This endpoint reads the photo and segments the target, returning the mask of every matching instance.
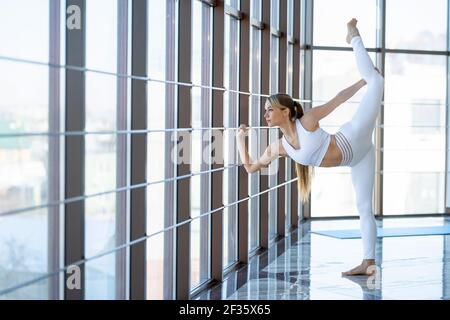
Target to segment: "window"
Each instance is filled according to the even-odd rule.
[[[274,94],[278,92],[279,84],[279,62],[278,64],[279,56],[279,38],[272,34],[271,36],[270,51],[271,49],[270,58],[270,94]],[[277,189],[269,191],[269,241],[274,239],[277,234],[277,213],[278,209],[277,194]],[[279,9],[280,7],[279,0],[271,0],[271,28],[278,30],[279,28]],[[269,175],[268,179],[269,183],[269,188],[275,187],[278,183],[278,164],[280,160],[274,160],[269,166]],[[269,145],[279,139],[279,129],[269,130]]]
[[[49,124],[49,67],[17,62],[0,59],[0,83],[2,99],[0,101],[0,133],[13,136],[0,138],[0,251],[3,253],[0,258],[0,288],[5,289],[22,283],[43,275],[51,268],[48,264],[49,256],[49,217],[48,208],[39,209],[3,216],[3,212],[45,204],[49,202],[49,139],[46,135],[17,137],[12,135],[28,132],[47,132]],[[28,59],[34,61],[49,62],[49,1],[1,1],[0,6],[0,20],[3,27],[0,31],[1,48],[0,55],[13,58]],[[23,289],[12,292],[6,296],[11,299],[44,299],[49,297],[49,278]]]
[[[293,44],[288,42],[287,49],[287,93],[294,99],[299,97],[293,96],[293,77],[294,49]],[[285,185],[285,209],[286,215],[285,222],[286,233],[288,233],[291,226],[291,194],[292,190],[297,190],[292,187],[292,183]],[[293,0],[288,0],[287,9],[287,35],[293,37],[294,33],[294,4]],[[293,162],[293,160],[288,157],[286,158],[282,158],[281,161],[285,161],[285,166],[286,170],[285,175],[285,180],[288,181],[296,177],[296,173],[295,170],[291,170]]]
[[[314,1],[313,32],[313,44],[316,46],[333,46],[344,47],[349,46],[346,42],[347,29],[346,24],[353,16],[358,20],[358,27],[363,37],[365,46],[368,47],[375,47],[376,41],[376,36],[377,22],[376,20],[377,0],[344,0],[340,1],[326,0]],[[401,20],[403,24],[403,20],[404,13],[398,12],[396,17],[402,16]],[[409,7],[410,3],[406,3],[401,7]],[[397,1],[385,1],[388,3]]]
[[[117,73],[117,1],[100,0],[86,2],[86,68]],[[89,135],[85,135],[85,194],[93,194],[116,189],[117,183],[117,135],[110,134],[104,135]],[[105,195],[88,198],[85,202],[85,251],[86,257],[90,257],[101,252],[112,249],[116,246],[116,202],[119,194],[111,193]],[[86,131],[113,131],[117,129],[117,78],[109,75],[85,72],[86,89]],[[86,283],[85,295],[87,299],[115,299],[115,261],[116,253],[87,262],[85,271]]]
[[[386,54],[386,69],[384,119],[384,153],[383,210],[384,214],[444,213],[445,174],[445,150],[446,140],[445,136],[446,66],[446,56],[433,55],[400,54]]]
[[[239,68],[239,21],[227,14],[225,17],[224,70],[224,87],[230,90],[239,90],[238,84],[239,78],[238,72]],[[237,206],[233,205],[224,209],[223,218],[223,263],[225,267],[235,262],[237,258]],[[237,93],[226,91],[224,94],[224,126],[230,128],[236,128],[238,125],[237,121],[238,117],[238,106],[239,96]],[[237,192],[237,167],[232,167],[224,170],[223,175],[223,198],[224,205],[236,202],[238,197]],[[226,155],[224,161],[226,167],[235,165],[237,155],[230,150],[236,150],[234,130],[225,130],[224,139],[224,155]],[[226,4],[236,9],[240,8],[239,0],[227,0]]]
[[[250,37],[250,75],[249,79],[250,83],[250,91],[253,93],[261,93],[261,31],[251,26]],[[250,198],[249,207],[249,250],[255,249],[259,244],[259,197]],[[249,126],[254,127],[260,126],[261,108],[261,97],[254,95],[250,99],[250,109]],[[260,143],[258,137],[262,130],[251,130],[249,138],[249,147],[248,149],[252,159],[258,159],[260,155],[261,151],[259,147]],[[251,174],[249,177],[249,194],[251,195],[259,193],[259,178],[258,174]],[[253,19],[260,21],[262,13],[261,10],[261,0],[253,0],[251,3],[251,10]]]
[[[417,0],[408,1],[404,0],[398,0],[394,1],[386,1],[386,47],[390,49],[407,49],[438,50],[445,51],[447,47],[447,5],[448,1],[442,0],[437,0],[430,3]]]
[[[212,48],[210,38],[212,33],[211,26],[212,8],[196,0],[192,0],[192,83],[211,86],[211,62]],[[197,219],[191,222],[191,289],[202,283],[209,278],[210,226],[210,216]],[[212,93],[210,89],[194,87],[191,91],[192,95],[192,127],[197,128],[206,128],[211,127],[211,101]],[[211,210],[210,199],[210,173],[199,175],[191,177],[191,217],[195,217]],[[210,169],[209,160],[205,158],[204,152],[208,147],[208,143],[211,132],[206,130],[193,130],[192,135],[192,163],[191,168],[192,172],[204,172]]]
[[[150,80],[147,85],[148,91],[148,117],[147,122],[149,130],[155,130],[147,136],[147,179],[151,182],[162,181],[176,177],[176,163],[172,159],[171,153],[176,139],[177,133],[173,131],[163,132],[158,130],[176,128],[175,109],[176,86]],[[148,48],[148,75],[151,79],[162,80],[176,80],[176,72],[174,68],[176,43],[175,38],[177,23],[175,23],[177,6],[174,1],[149,0],[148,5]],[[147,239],[147,299],[172,299],[174,295],[174,278],[175,230],[170,230]],[[147,233],[151,234],[176,224],[174,202],[175,204],[175,181],[169,181],[164,183],[152,184],[147,188]]]

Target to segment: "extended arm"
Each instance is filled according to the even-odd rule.
[[[322,105],[313,108],[306,113],[305,114],[310,121],[316,123],[329,114],[334,110],[340,105],[352,97],[359,89],[363,87],[367,83],[362,79],[357,82],[341,91],[332,99],[326,103]]]
[[[279,157],[279,145],[280,141],[278,140],[269,145],[259,159],[255,163],[251,158],[247,150],[245,139],[245,126],[243,129],[239,129],[236,139],[237,144],[240,157],[243,164],[245,168],[248,173],[253,173],[259,171],[261,168],[266,167],[274,160]]]

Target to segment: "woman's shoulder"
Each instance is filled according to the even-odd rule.
[[[283,137],[277,140],[272,143],[273,145],[273,151],[276,152],[276,151],[278,152],[280,156],[287,156],[287,153],[283,145],[283,143],[284,135]]]
[[[282,142],[282,138],[275,140],[271,143],[271,144],[267,146],[265,153],[266,155],[270,157],[278,155],[281,156],[287,156],[287,153],[284,147]]]
[[[319,122],[312,116],[307,112],[299,119],[297,119],[305,130],[309,132],[313,132],[320,128]]]

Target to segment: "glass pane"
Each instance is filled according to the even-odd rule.
[[[173,1],[149,0],[148,5],[148,74],[150,78],[162,80],[173,80],[169,65],[172,53],[169,49],[173,45],[167,41],[172,41],[173,31],[167,25],[173,25]],[[147,299],[171,299],[173,294],[173,267],[174,239],[175,231],[171,230],[152,237],[147,241],[147,277],[146,281],[147,291]],[[175,182],[171,181],[150,185],[147,189],[147,234],[152,234],[172,225],[176,222],[173,207],[175,201],[174,188]],[[152,132],[147,135],[147,182],[153,182],[174,178],[175,163],[171,159],[172,141],[176,141],[176,132]],[[148,94],[147,104],[148,108],[147,123],[149,129],[157,129],[174,128],[176,123],[170,123],[171,115],[174,108],[173,101],[175,87],[151,81],[147,82]]]
[[[234,90],[238,90],[239,51],[239,24],[237,20],[233,19],[226,15],[225,20],[224,67],[224,86],[229,89]],[[223,262],[225,267],[237,260],[237,206],[233,205],[224,209],[223,220]],[[230,128],[236,128],[238,125],[237,121],[238,117],[237,115],[238,95],[228,91],[224,93],[224,111],[223,116],[224,122],[224,126]],[[237,168],[230,168],[223,171],[223,199],[224,204],[228,204],[236,202],[237,198],[237,189],[235,188],[237,175]],[[224,155],[226,155],[224,162],[225,166],[232,166],[236,164],[235,130],[224,130]]]
[[[155,236],[148,239],[146,248],[147,250],[147,299],[154,300],[160,300],[164,299],[164,255],[165,241],[168,237],[163,234],[159,234]]]
[[[0,2],[0,19],[2,27],[0,29],[0,55],[16,58],[28,59],[45,62],[49,62],[49,0],[21,0],[11,1],[5,0]]]
[[[287,56],[287,93],[293,97],[293,57],[294,49],[292,45],[288,45]],[[296,182],[288,184],[285,188],[285,192],[286,222],[286,233],[288,233],[291,226],[291,217],[292,213],[291,198],[291,192],[296,189],[292,187]],[[283,161],[286,161],[285,166],[286,170],[285,175],[285,180],[288,181],[296,177],[295,170],[291,170],[293,161],[289,158],[283,158]],[[288,15],[293,17],[293,10],[291,9],[287,12],[292,12]],[[293,4],[290,0],[289,4],[292,8]],[[298,96],[292,98],[298,98]]]
[[[287,16],[287,29],[288,35],[291,35],[292,37],[294,30],[294,19],[296,19],[299,17],[294,17],[294,0],[288,0],[287,9],[288,7]]]
[[[33,137],[16,137],[0,138],[0,251],[2,255],[0,259],[0,290],[16,285],[42,275],[49,271],[48,260],[48,209],[43,209],[20,213],[9,216],[2,216],[1,212],[49,203],[48,186],[49,169],[48,164],[48,147],[49,139],[45,136],[35,136]],[[0,61],[0,85],[2,89],[2,98],[0,102],[0,134],[15,134],[34,131],[47,131],[49,123],[48,118],[48,67],[23,64],[5,61]],[[34,299],[46,299],[48,295],[47,282],[43,282],[28,292],[21,290],[8,296],[19,298]]]
[[[148,49],[148,70],[150,78],[165,79],[166,43],[166,4],[164,1],[154,0],[148,0],[148,30],[149,34]],[[158,32],[154,32],[155,29],[151,27],[157,27]]]
[[[313,37],[313,44],[316,46],[338,46],[343,47],[350,46],[346,41],[347,30],[346,23],[354,16],[358,21],[358,27],[363,38],[366,47],[375,47],[376,43],[376,30],[377,0],[343,0],[339,1],[327,0],[314,0]],[[398,14],[402,17],[401,21],[403,22],[403,13]],[[388,3],[393,1],[387,1]]]
[[[86,2],[86,67],[98,70],[117,72],[117,1],[100,0]],[[117,142],[115,135],[87,135],[85,139],[85,191],[87,195],[116,189],[116,164]],[[86,131],[108,131],[117,129],[116,115],[117,104],[116,97],[117,77],[87,72],[86,77]],[[87,199],[85,203],[86,225],[85,229],[86,256],[90,257],[98,253],[115,247],[116,232],[115,228],[116,216],[116,193]],[[86,296],[90,299],[115,299],[115,253],[104,258],[94,260],[86,265]],[[98,283],[102,284],[103,290],[99,289]]]
[[[193,0],[192,21],[193,21],[192,34],[192,81],[195,83],[209,86],[211,83],[211,74],[210,65],[212,50],[210,38],[211,32],[211,23],[212,11],[211,7],[196,0]],[[191,288],[194,288],[209,278],[209,235],[210,225],[209,227],[210,216],[193,221],[191,224]],[[191,178],[191,217],[198,216],[210,210],[210,174],[202,174]],[[196,128],[200,127],[205,128],[211,126],[210,112],[211,90],[199,88],[194,88],[191,90],[192,98],[192,126]],[[210,169],[209,161],[204,155],[208,146],[207,140],[209,136],[210,132],[205,130],[196,130],[191,133],[192,161],[191,170],[194,172],[204,172]]]
[[[278,92],[279,84],[279,66],[278,62],[279,56],[279,39],[274,36],[271,36],[271,54],[270,58],[271,62],[270,69],[270,93],[273,94]],[[269,204],[268,202],[269,214],[269,240],[274,239],[277,234],[277,213],[278,209],[277,194],[277,188],[268,192]],[[269,189],[275,187],[278,183],[278,160],[275,160],[269,165],[268,170],[269,173],[268,182]],[[279,129],[274,129],[268,131],[269,137],[269,145],[278,139],[279,133]],[[272,1],[272,11],[278,14],[279,8],[279,1]],[[278,23],[278,17],[274,23]]]
[[[47,136],[19,137],[0,137],[0,253],[0,291],[44,275],[50,271],[48,246],[49,229],[48,209],[46,208],[2,216],[4,212],[16,209],[49,203],[49,171],[48,164],[49,140]],[[46,132],[49,127],[49,71],[48,67],[12,62],[2,59],[0,63],[0,134],[11,135],[27,132]],[[0,19],[2,26],[0,30],[0,55],[15,58],[49,62],[49,0],[44,0],[0,1]],[[19,289],[1,297],[0,299],[47,299],[49,295],[49,279],[27,287]]]
[[[446,50],[447,42],[447,1],[443,0],[434,0],[432,4],[418,0],[397,0],[395,1],[386,1],[386,47],[390,49],[411,49],[434,50]]]
[[[153,184],[147,187],[147,233],[153,233],[161,230],[167,225],[171,225],[173,221],[166,221],[165,214],[166,210],[165,203],[170,200],[165,198],[169,196],[166,192],[166,188],[174,186],[175,182],[171,181],[170,182]],[[147,176],[147,181],[150,183],[160,181],[166,180],[166,159],[165,155],[166,149],[166,139],[171,140],[172,136],[175,138],[176,134],[160,132],[150,132],[147,137],[147,161],[148,165]],[[160,108],[165,105],[165,85],[154,82],[148,82],[148,106],[149,110],[148,115],[148,129],[160,129],[165,127],[165,113],[156,111]],[[162,64],[157,71],[154,67],[153,72],[156,72],[165,77],[164,67]],[[168,179],[174,176],[167,176]],[[167,215],[171,214],[167,210]]]
[[[261,14],[261,4],[262,0],[252,0],[251,3],[251,10],[252,18],[259,20],[260,20]]]
[[[34,279],[48,273],[47,261],[48,257],[48,228],[47,209],[42,209],[10,216],[4,216],[0,218],[0,252],[3,252],[0,256],[0,291]],[[14,291],[6,296],[0,296],[0,299],[47,299],[48,295],[48,282],[43,282],[29,290],[20,290]],[[33,192],[29,192],[29,196],[33,196]]]
[[[251,32],[250,55],[251,53],[250,66],[250,90],[254,93],[260,93],[261,89],[260,76],[261,78],[261,58],[260,54],[261,46],[261,31],[252,27]],[[249,250],[256,248],[259,244],[259,197],[250,198],[249,205]],[[261,98],[257,96],[251,96],[250,101],[250,113],[249,124],[251,127],[260,126],[261,112]],[[258,138],[260,130],[250,130],[248,149],[251,159],[258,159],[260,155]],[[259,178],[258,174],[251,174],[249,177],[249,194],[251,195],[259,193]],[[260,14],[260,1],[252,1],[252,8],[255,16],[259,18]]]
[[[234,8],[239,9],[240,1],[241,0],[225,0],[225,4]]]
[[[409,172],[388,172],[383,175],[383,215],[419,214],[445,213],[444,202],[444,196],[445,184],[443,172],[417,172],[411,171]],[[390,157],[385,157],[387,161],[392,160],[394,154]],[[397,151],[396,155],[401,154]]]
[[[203,279],[201,279],[201,260],[200,262],[201,254],[201,241],[200,236],[201,230],[200,219],[197,219],[191,222],[191,257],[190,255],[191,263],[191,288],[195,288]]]
[[[386,79],[385,100],[389,103],[400,103],[439,104],[445,104],[445,95],[446,89],[445,84],[446,60],[444,56],[428,55],[404,54],[387,54],[385,71]],[[395,111],[390,109],[386,107],[385,112]]]
[[[107,251],[116,248],[115,238],[116,234],[115,225],[115,209],[116,193],[87,199],[85,200],[86,216],[85,243],[86,257],[90,257],[101,252]],[[115,299],[115,254],[111,254],[103,259],[96,259],[86,264],[85,276],[86,274],[86,290],[85,294],[88,299]],[[101,158],[94,154],[90,154],[93,155],[89,159],[92,164],[95,161],[101,162]],[[112,289],[109,291],[101,290],[97,284],[102,282],[102,286]],[[109,168],[111,173],[115,171],[115,167]],[[92,157],[97,157],[93,162]]]
[[[101,70],[113,72],[117,72],[117,0],[98,0],[94,1],[86,1],[86,67],[97,70]]]
[[[194,0],[192,3],[192,43],[192,81],[197,84],[201,84],[202,66],[202,3]],[[200,257],[200,248],[201,244],[200,239],[200,220],[198,219],[191,222],[191,288],[196,287],[200,281],[200,270],[201,266]],[[202,168],[202,137],[203,131],[193,131],[191,134],[191,143],[192,149],[191,153],[192,161],[191,168],[192,172],[200,172]],[[202,212],[201,203],[201,192],[196,192],[193,190],[201,190],[201,176],[195,176],[190,179],[191,195],[191,217],[199,216]],[[192,94],[192,118],[191,122],[193,127],[202,127],[201,92],[201,88],[193,88],[191,92]]]
[[[40,281],[34,283],[30,285],[25,286],[6,294],[1,296],[1,300],[40,300],[47,299],[48,291],[49,286],[56,282],[60,276],[58,273],[57,275],[51,276]],[[0,273],[0,278],[7,277],[7,274]]]
[[[445,126],[446,58],[438,56],[405,54],[386,54],[386,82],[384,116],[384,152],[383,209],[385,214],[444,213],[444,190],[445,150],[446,143],[445,134]]]
[[[278,29],[279,27],[279,14],[280,0],[270,0],[271,2],[271,27]]]
[[[0,138],[0,212],[36,205],[48,203],[48,138],[45,136],[17,137],[12,136]],[[0,102],[0,134],[18,134],[26,132],[43,132],[48,131],[48,67],[31,65],[0,60],[0,84],[2,88],[2,98]],[[28,94],[22,94],[24,89]]]
[[[116,299],[115,277],[116,277],[115,269],[116,261],[116,256],[125,255],[126,248],[121,250],[89,261],[85,264],[86,276],[86,289],[85,298],[88,300],[109,299],[111,300]]]

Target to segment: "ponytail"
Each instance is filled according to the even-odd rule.
[[[304,114],[302,106],[297,102],[298,101],[293,100],[293,105],[294,113],[293,120],[301,118],[303,115]]]
[[[304,203],[308,202],[311,189],[311,185],[312,179],[314,175],[314,167],[310,166],[306,166],[298,163],[295,163],[296,172],[298,177],[297,184],[299,197],[303,203]]]
[[[295,101],[293,101],[293,112],[294,110],[293,114],[294,112],[292,119],[292,120],[296,121],[294,120],[298,118],[298,103]]]

